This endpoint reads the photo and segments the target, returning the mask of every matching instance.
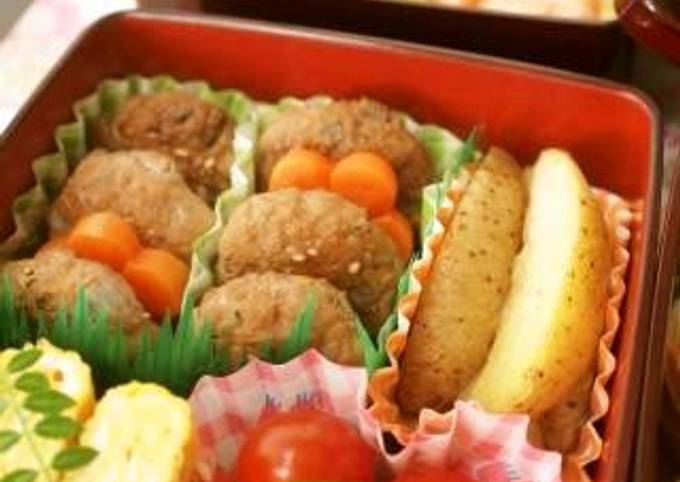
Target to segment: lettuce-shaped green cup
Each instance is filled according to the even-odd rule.
[[[221,226],[231,209],[254,190],[254,146],[256,130],[255,104],[244,94],[236,90],[216,90],[203,81],[181,82],[169,76],[147,77],[131,76],[124,79],[108,80],[102,82],[96,92],[74,104],[73,109],[76,121],[61,125],[55,131],[56,152],[35,159],[32,166],[36,182],[34,187],[17,198],[13,205],[14,232],[0,244],[0,259],[11,259],[29,255],[47,238],[50,208],[76,166],[92,146],[91,132],[95,123],[102,118],[107,119],[114,115],[123,103],[137,94],[153,93],[183,90],[217,106],[236,123],[233,144],[233,160],[230,172],[231,187],[218,198],[214,208],[217,215],[216,225]],[[186,294],[192,293],[196,288],[210,283],[210,279],[204,276],[211,271],[207,268],[216,249],[211,244],[210,231],[195,241],[191,276]]]
[[[431,159],[437,182],[426,187],[423,192],[422,211],[420,237],[422,242],[432,229],[434,216],[450,183],[450,179],[456,176],[463,165],[476,156],[473,135],[465,143],[448,130],[436,125],[419,123],[405,113],[401,113],[406,129],[420,141]],[[193,284],[188,291],[193,300],[197,300],[212,283],[214,276],[214,269],[220,235],[231,213],[241,200],[237,193],[226,192],[217,203],[220,207],[218,220],[209,233],[202,237],[194,257],[192,277]],[[382,345],[391,331],[396,328],[396,317],[394,313],[385,322],[378,337],[377,344],[365,330],[360,322],[356,323],[359,339],[364,350],[364,357],[367,368],[371,371],[385,364],[387,359]],[[328,105],[334,100],[327,96],[315,96],[307,99],[285,97],[275,104],[259,103],[256,107],[257,129],[258,136],[281,112],[291,107],[309,105]],[[395,297],[408,290],[410,264],[403,276]],[[301,353],[307,347],[295,347]]]

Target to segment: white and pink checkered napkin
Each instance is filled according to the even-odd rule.
[[[313,408],[335,414],[358,428],[365,440],[382,453],[385,461],[396,474],[411,464],[454,465],[474,480],[488,482],[556,482],[560,481],[561,459],[560,454],[535,449],[527,441],[528,416],[493,415],[482,412],[472,403],[459,402],[452,414],[453,419],[440,430],[415,435],[406,448],[395,455],[389,455],[385,449],[382,434],[376,423],[363,408],[366,392],[366,370],[337,365],[327,360],[315,350],[311,350],[284,365],[274,365],[254,360],[238,372],[223,378],[205,377],[201,379],[190,398],[195,421],[197,439],[196,470],[200,481],[211,482],[220,474],[227,474],[232,470],[240,447],[249,429],[270,412],[300,408]]]

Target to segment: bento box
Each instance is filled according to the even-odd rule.
[[[110,16],[96,24],[79,39],[10,126],[0,145],[0,236],[17,257],[31,256],[46,226],[57,232],[27,264],[11,264],[18,276],[33,279],[47,257],[64,257],[70,250],[121,275],[159,324],[164,312],[179,315],[176,330],[168,321],[137,336],[137,326],[126,323],[112,336],[98,316],[89,335],[86,295],[78,291],[71,316],[58,308],[53,325],[38,316],[37,332],[68,348],[78,341],[96,376],[108,388],[131,378],[158,381],[176,393],[189,394],[197,430],[198,452],[191,448],[186,400],[164,398],[163,390],[135,383],[111,389],[96,406],[93,424],[102,423],[121,400],[153,400],[149,421],[174,413],[180,420],[162,448],[200,459],[203,480],[222,480],[257,413],[275,412],[283,406],[320,406],[355,425],[381,456],[387,472],[397,472],[414,460],[448,461],[450,443],[466,474],[496,479],[560,480],[561,455],[529,445],[528,416],[486,413],[476,403],[460,402],[442,419],[430,414],[428,432],[413,437],[412,429],[385,418],[378,378],[391,378],[397,344],[408,328],[408,316],[428,273],[444,230],[466,188],[474,189],[486,162],[506,167],[487,173],[501,184],[489,186],[488,195],[514,178],[512,192],[548,175],[578,220],[579,268],[554,270],[594,288],[607,325],[589,337],[597,379],[584,395],[593,404],[574,465],[578,480],[621,481],[628,475],[646,347],[655,257],[660,174],[657,111],[641,94],[616,84],[470,54],[353,36],[216,17],[133,12]],[[246,288],[226,293],[233,305],[249,299],[252,290],[268,291],[271,281],[296,275],[296,265],[327,273],[336,263],[324,244],[288,251],[279,240],[307,236],[310,232],[331,233],[334,245],[345,243],[357,253],[370,252],[374,258],[344,259],[340,276],[361,319],[347,315],[339,338],[354,326],[366,369],[334,364],[347,353],[323,347],[290,356],[308,338],[315,301],[306,300],[291,332],[280,347],[266,337],[257,342],[258,359],[224,377],[219,367],[246,362],[242,357],[222,359],[213,350],[211,332],[190,330],[192,319],[205,307],[191,308],[209,285],[239,269],[248,275],[272,255],[278,267]],[[403,174],[420,188],[424,181],[409,163],[394,167],[373,152],[344,153],[330,164],[318,147],[286,151],[287,140],[317,131],[334,140],[339,129],[351,129],[360,144],[383,138],[385,130],[363,131],[345,110],[368,113],[402,141],[387,145],[397,159],[403,151],[420,163],[425,149],[442,178],[422,191],[422,209],[409,210],[410,196],[394,189]],[[136,135],[156,143],[166,132],[146,122],[160,111],[179,124],[206,126],[210,134],[198,141],[232,138],[229,171],[215,171],[224,154],[221,141],[198,155],[176,146],[162,153],[123,152]],[[141,185],[132,172],[141,165],[163,179],[163,195],[142,196],[141,210],[151,230],[131,229],[128,221],[106,211],[69,219],[63,238],[59,230],[72,212],[105,197],[110,205],[122,206],[131,200],[115,192]],[[0,361],[35,410],[70,407],[39,396],[46,382],[40,375],[22,373],[54,350],[41,341]],[[293,179],[297,186],[324,178],[333,193],[287,191],[252,194]],[[355,287],[374,262],[376,283],[395,282],[397,302],[371,284]],[[304,215],[322,204],[328,213],[349,212],[348,230],[323,218]],[[215,222],[192,243],[186,241],[186,223],[202,216]],[[314,286],[332,295],[317,298],[342,313],[347,302],[326,282]],[[72,262],[53,272],[48,291],[73,274]],[[532,169],[526,176],[520,167],[537,158],[566,169]],[[59,467],[95,456],[85,448],[54,463]],[[168,218],[177,200],[169,201],[178,191],[193,206]],[[158,249],[159,233],[174,230],[185,237]],[[27,322],[18,314],[15,329],[2,333],[1,341],[21,336]],[[277,161],[252,165],[267,141]],[[292,295],[285,289],[250,306],[256,309]],[[580,306],[578,299],[593,295],[576,286],[566,305]],[[390,432],[405,449],[395,456],[382,432]],[[5,282],[0,311],[14,313]],[[492,229],[503,223],[489,212],[478,217]],[[108,250],[103,227],[110,228],[120,242]],[[334,121],[324,128],[314,115],[331,110]],[[124,433],[148,425],[126,417]],[[42,432],[63,433],[65,424],[52,421]],[[565,175],[578,189],[579,199],[556,177]],[[276,168],[284,162],[308,167],[283,173]],[[218,295],[211,314],[218,319],[225,311]],[[376,181],[360,190],[369,164]],[[162,289],[148,290],[148,276],[152,270]],[[561,218],[534,206],[548,224]],[[202,175],[195,179],[182,166],[189,161]],[[516,211],[524,213],[523,194],[514,195]],[[92,409],[92,387],[84,398],[83,410]],[[520,231],[515,224],[510,236],[519,250]],[[201,199],[209,199],[215,210],[195,207]],[[87,422],[84,442],[97,442]],[[114,152],[91,149],[92,138]],[[387,213],[403,221],[378,224]],[[422,244],[422,253],[410,259],[414,244]],[[535,189],[549,201],[554,190]],[[332,432],[344,430],[334,422],[324,425]],[[174,279],[189,279],[178,292]],[[249,320],[236,310],[233,315],[242,324]],[[302,112],[296,122],[279,122]],[[29,292],[41,283],[20,285]],[[86,185],[98,187],[82,196]],[[291,133],[290,125],[307,127]],[[592,246],[579,240],[598,239]]]
[[[350,4],[342,0],[326,0],[322,2],[310,0],[283,1],[277,0],[202,0],[202,8],[208,12],[325,28],[471,51],[549,65],[592,74],[605,75],[624,74],[629,45],[616,20],[584,21],[544,16],[531,16],[448,6],[436,3],[383,0],[352,0]]]
[[[637,39],[658,52],[666,56],[675,63],[680,62],[680,11],[676,2],[669,0],[658,0],[653,2],[636,1],[622,2],[621,13],[626,30]]]
[[[640,414],[633,480],[637,481],[660,480],[670,480],[678,474],[677,454],[678,440],[677,409],[670,394],[671,380],[676,380],[668,374],[675,362],[671,356],[672,338],[671,324],[675,327],[677,318],[677,279],[679,238],[678,213],[680,198],[680,170],[676,167],[671,174],[671,182],[665,207],[657,277],[647,358],[645,364],[644,381]]]

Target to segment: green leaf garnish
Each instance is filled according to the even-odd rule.
[[[6,452],[8,450],[17,443],[20,439],[20,434],[14,431],[10,430],[2,430],[0,433],[0,453]]]
[[[175,330],[167,319],[156,336],[152,338],[148,332],[144,333],[128,375],[133,379],[158,383],[166,387],[180,396],[188,396],[198,378],[204,375],[219,375],[227,372],[228,360],[224,353],[217,350],[213,342],[212,330],[209,324],[203,324],[200,328],[196,326],[193,316],[193,300],[189,299],[187,308],[182,313]]]
[[[388,357],[385,344],[390,334],[397,328],[398,316],[396,311],[399,300],[408,292],[410,284],[410,276],[415,258],[412,258],[399,280],[395,296],[395,310],[381,327],[375,342],[367,331],[359,318],[355,318],[355,326],[359,342],[363,352],[364,364],[370,376],[376,370],[387,365],[388,361]]]
[[[76,351],[91,368],[98,389],[103,390],[135,379],[141,381],[154,382],[164,386],[179,396],[188,396],[198,378],[204,375],[221,375],[226,373],[228,365],[227,353],[216,349],[210,324],[197,327],[193,318],[193,301],[190,297],[175,329],[168,320],[158,333],[152,334],[156,326],[150,325],[142,329],[137,342],[129,339],[120,326],[112,327],[105,312],[95,312],[91,309],[86,292],[80,289],[71,310],[59,310],[52,321],[48,322],[40,315],[30,321],[34,329],[22,328],[27,322],[24,308],[14,301],[11,286],[5,278],[0,299],[0,349],[23,345],[28,342],[33,342],[39,337],[44,338],[62,349]],[[21,380],[22,391],[39,391],[35,379]],[[30,361],[35,354],[21,354],[18,367]],[[2,336],[9,332],[16,333],[17,336]]]
[[[3,477],[0,482],[33,482],[37,477],[39,473],[34,470],[20,469],[12,472]]]
[[[34,392],[43,391],[49,389],[50,383],[46,376],[42,373],[38,372],[27,372],[20,375],[15,382],[15,388],[21,391],[30,393]]]
[[[51,465],[54,470],[67,471],[79,468],[85,465],[91,461],[97,456],[98,452],[92,448],[80,446],[73,446],[64,449],[57,454],[53,460]]]
[[[42,350],[32,347],[26,347],[13,356],[6,364],[0,365],[0,406],[2,406],[5,430],[0,430],[0,452],[6,452],[21,441],[23,455],[21,461],[26,463],[27,467],[20,467],[3,477],[0,482],[33,480],[39,477],[48,482],[56,480],[50,465],[63,463],[52,456],[59,446],[38,443],[38,439],[64,439],[68,442],[80,431],[80,424],[68,416],[58,414],[65,409],[75,405],[74,401],[64,393],[50,387],[50,381],[44,373],[36,371],[28,371],[42,355]],[[27,457],[33,457],[31,462]]]
[[[282,364],[291,360],[305,351],[311,346],[313,321],[317,303],[316,297],[310,294],[306,299],[304,304],[293,323],[292,327],[287,337],[278,347],[274,346],[274,341],[271,339],[264,342],[258,352],[258,358],[265,361],[276,364]]]
[[[437,207],[441,202],[448,191],[454,178],[458,177],[463,168],[476,160],[476,154],[478,130],[476,126],[472,130],[461,146],[453,153],[444,172],[441,182],[437,184],[438,188]]]
[[[359,343],[362,349],[364,364],[369,374],[373,373],[377,369],[384,365],[383,361],[380,355],[379,351],[370,335],[359,318],[355,316],[354,323]]]
[[[67,417],[56,415],[50,415],[38,422],[35,427],[35,432],[39,435],[47,438],[64,439],[69,439],[77,435],[81,429],[81,425],[77,422]]]
[[[25,316],[22,316],[23,310],[18,310],[12,292],[8,277],[3,277],[3,290],[0,299],[0,347],[20,346],[24,341],[29,339],[30,335]]]
[[[274,348],[274,344],[272,339],[267,339],[261,346],[258,351],[260,359],[271,362],[275,359],[276,353]]]
[[[47,391],[34,392],[29,394],[24,403],[24,408],[30,411],[43,414],[55,414],[60,412],[75,405],[75,402],[68,396],[56,390],[45,390]]]
[[[288,336],[284,341],[276,352],[275,359],[275,363],[285,363],[291,360],[309,348],[311,344],[312,332],[312,325],[316,309],[317,301],[315,297],[310,294],[306,300],[302,310],[298,315]]]
[[[6,369],[11,373],[16,373],[23,370],[29,368],[38,361],[42,354],[40,350],[36,349],[30,349],[19,352],[15,355],[10,361]]]

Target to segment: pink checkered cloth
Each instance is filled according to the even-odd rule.
[[[485,413],[469,402],[457,402],[456,407],[457,419],[438,435],[421,438],[416,437],[397,455],[387,455],[380,429],[363,409],[366,393],[367,377],[364,369],[337,365],[327,360],[315,350],[310,351],[284,365],[273,365],[255,360],[236,373],[223,378],[205,377],[200,380],[190,398],[197,434],[196,470],[199,480],[209,482],[232,472],[240,447],[249,429],[272,412],[305,408],[315,408],[338,416],[356,427],[366,441],[383,455],[384,459],[395,474],[412,464],[450,465],[474,480],[486,482],[556,482],[560,480],[561,458],[559,454],[536,449],[527,442],[528,417],[519,415],[493,415]]]

